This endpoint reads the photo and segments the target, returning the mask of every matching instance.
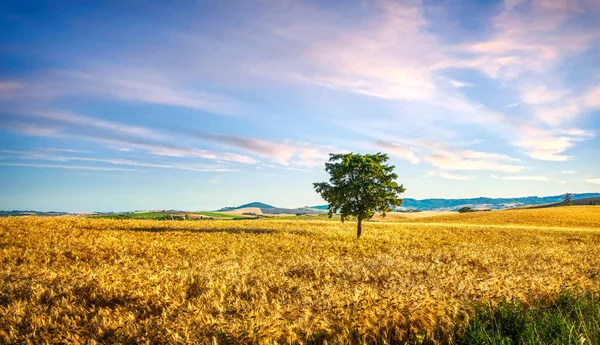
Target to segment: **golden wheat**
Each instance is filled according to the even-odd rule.
[[[247,343],[271,344],[276,343],[393,343],[426,339],[448,342],[453,333],[464,324],[474,303],[499,301],[504,298],[520,298],[526,301],[549,297],[564,288],[600,292],[600,207],[571,207],[558,209],[494,212],[448,218],[430,218],[428,223],[367,223],[363,239],[355,240],[355,224],[312,221],[172,221],[87,219],[74,217],[44,218],[0,218],[0,343]]]

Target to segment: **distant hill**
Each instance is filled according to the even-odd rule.
[[[562,195],[549,196],[541,197],[535,196],[508,198],[490,198],[484,197],[460,199],[445,199],[437,198],[417,200],[410,198],[405,198],[403,204],[399,209],[434,210],[456,210],[464,206],[468,206],[474,208],[499,209],[510,208],[529,205],[554,204],[563,201],[564,194]],[[590,200],[600,197],[600,193],[583,193],[581,194],[573,194],[574,204],[588,204]],[[313,209],[327,210],[327,205],[320,205],[316,206],[309,207]],[[581,199],[586,199],[581,203],[576,201]]]
[[[273,209],[277,207],[260,202],[252,202],[250,203],[245,204],[235,207],[225,207],[217,211],[228,211],[240,209],[245,208],[252,208],[269,209]]]
[[[17,210],[7,211],[1,210],[0,213],[0,217],[11,216],[58,216],[65,215],[68,213],[64,212],[56,212],[52,211],[48,212],[43,212],[31,210]]]
[[[259,208],[262,214],[317,214],[326,213],[326,207],[325,210],[321,209],[315,209],[307,207],[293,208],[283,208],[277,207],[260,202],[254,202],[246,204],[235,207],[226,207],[217,211],[221,212],[234,211],[239,209],[254,208]]]

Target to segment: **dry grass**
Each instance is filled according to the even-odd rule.
[[[473,303],[519,297],[526,301],[549,297],[564,288],[600,292],[600,230],[589,229],[600,226],[600,209],[572,207],[567,209],[547,209],[512,212],[488,212],[462,218],[470,226],[432,223],[367,223],[361,240],[355,240],[355,224],[312,221],[207,221],[203,222],[29,217],[0,219],[0,343],[219,343],[392,343],[430,339],[448,342],[456,330],[463,326]],[[499,227],[498,223],[514,224],[513,217],[523,216],[528,227]],[[534,227],[531,223],[574,227],[563,230]],[[557,223],[547,220],[549,213]],[[574,223],[583,224],[581,229],[575,228]]]
[[[404,220],[420,218],[433,217],[456,214],[456,212],[444,211],[424,211],[420,212],[390,212],[386,214],[386,217],[382,217],[380,213],[376,213],[370,221],[385,222],[394,222],[400,220]]]
[[[514,209],[486,212],[455,213],[447,215],[410,220],[412,222],[439,223],[500,225],[504,226],[511,225],[516,225],[542,227],[594,228],[600,229],[600,207],[596,206],[566,206],[564,207],[558,207],[538,209]]]

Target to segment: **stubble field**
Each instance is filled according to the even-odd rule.
[[[355,223],[281,220],[201,221],[112,220],[69,217],[12,217],[0,219],[0,343],[199,343],[204,344],[337,343],[451,343],[467,324],[475,305],[519,298],[524,303],[552,299],[562,291],[600,293],[600,207],[582,207],[486,212],[415,219],[396,223],[365,223],[361,240],[355,240]]]

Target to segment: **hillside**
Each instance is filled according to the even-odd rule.
[[[563,207],[518,209],[510,209],[491,212],[456,213],[445,215],[406,220],[407,223],[428,223],[426,224],[440,223],[455,224],[463,226],[468,224],[489,225],[516,226],[555,227],[597,228],[600,223],[600,207],[592,206],[561,206]]]
[[[547,196],[543,197],[533,196],[509,198],[491,198],[485,197],[458,199],[453,199],[433,198],[420,200],[409,198],[405,198],[403,204],[399,209],[436,210],[457,210],[463,206],[467,206],[475,208],[502,209],[530,205],[554,204],[562,201],[564,196],[564,195]],[[579,205],[581,204],[586,205],[593,199],[586,200],[590,198],[600,198],[600,193],[583,193],[581,194],[573,194],[574,204]],[[317,206],[312,206],[313,209],[318,209],[327,210],[327,205],[321,205]],[[580,199],[585,199],[585,201],[579,202]]]
[[[271,205],[270,205],[260,202],[253,202],[245,204],[235,207],[225,207],[217,211],[229,211],[246,208],[251,208],[268,209],[272,209],[276,207]]]

